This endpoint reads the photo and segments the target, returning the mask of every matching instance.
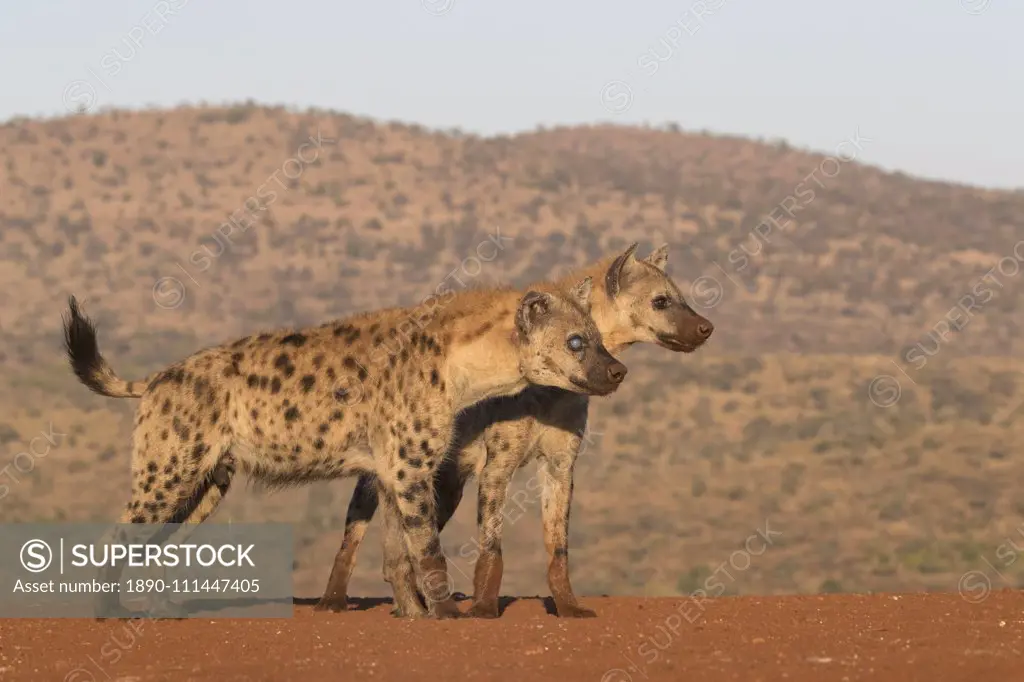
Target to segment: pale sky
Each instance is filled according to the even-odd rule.
[[[1024,39],[1024,2],[1007,0],[755,0],[539,1],[412,0],[369,2],[230,0],[105,0],[89,3],[64,0],[6,1],[0,7],[0,59],[3,65],[0,121],[19,115],[59,116],[83,101],[95,107],[173,106],[183,103],[253,101],[302,107],[317,106],[371,117],[488,134],[529,130],[540,124],[676,122],[684,129],[788,139],[793,145],[828,152],[858,132],[872,140],[858,160],[914,175],[990,187],[1024,188]]]

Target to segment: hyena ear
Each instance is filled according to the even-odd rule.
[[[590,298],[592,291],[592,278],[588,276],[573,287],[570,292],[571,296],[575,299],[584,310],[589,313],[591,308],[591,303]]]
[[[521,298],[515,317],[516,326],[521,334],[527,335],[550,313],[552,301],[552,295],[534,291],[529,291]]]
[[[664,272],[668,259],[668,251],[669,245],[666,243],[661,246],[643,260],[661,271]]]
[[[614,298],[619,292],[621,288],[623,274],[624,270],[628,263],[635,261],[635,252],[638,246],[638,242],[633,242],[626,250],[626,251],[615,259],[607,271],[605,280],[607,293],[610,298]]]

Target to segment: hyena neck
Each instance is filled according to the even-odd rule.
[[[456,410],[461,410],[487,398],[512,395],[524,389],[528,384],[520,368],[514,321],[514,313],[519,294],[515,292],[501,292],[484,308],[471,311],[452,322],[452,341],[447,353],[446,371],[450,397]]]
[[[589,266],[572,272],[559,280],[559,286],[567,289],[588,276],[592,278],[591,308],[590,313],[602,336],[603,344],[612,355],[617,356],[639,340],[636,335],[636,331],[630,320],[623,320],[624,315],[616,308],[612,299],[607,295],[606,280],[605,276],[615,258],[608,257]]]

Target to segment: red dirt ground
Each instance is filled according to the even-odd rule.
[[[1024,592],[995,591],[980,603],[969,603],[956,594],[856,595],[721,598],[708,602],[704,613],[687,611],[694,621],[671,619],[684,605],[683,599],[589,598],[581,602],[598,611],[597,619],[564,621],[548,614],[542,599],[514,600],[498,620],[404,621],[392,618],[384,600],[363,600],[362,609],[340,614],[317,613],[307,604],[296,605],[293,619],[138,621],[51,620],[0,620],[0,680],[91,682],[298,680],[304,681],[366,679],[403,681],[426,678],[533,681],[643,682],[665,680],[814,682],[871,680],[886,681],[1024,680]]]

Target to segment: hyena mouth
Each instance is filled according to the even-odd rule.
[[[681,352],[690,353],[696,350],[703,343],[688,343],[666,334],[657,334],[658,341],[664,346],[671,350]]]
[[[594,384],[569,375],[568,380],[574,385],[580,388],[587,393],[595,395],[606,395],[612,392],[619,384],[610,384],[598,386]]]

